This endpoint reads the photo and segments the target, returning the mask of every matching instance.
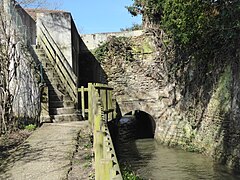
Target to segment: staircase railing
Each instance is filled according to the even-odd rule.
[[[54,66],[54,67],[58,74],[63,84],[70,96],[74,101],[76,104],[77,102],[77,77],[74,73],[71,66],[69,64],[67,60],[56,43],[51,36],[47,29],[42,22],[39,22],[39,26],[38,39],[38,43],[44,50],[48,58]]]
[[[82,97],[82,103],[86,102],[86,98],[84,98],[84,92],[88,91],[88,119],[93,131],[94,147],[93,145],[94,150],[95,166],[95,179],[98,180],[122,179],[122,177],[119,166],[115,151],[113,145],[112,139],[108,127],[107,122],[115,118],[116,116],[114,105],[114,101],[112,99],[112,91],[113,89],[103,84],[94,84],[88,83],[88,88],[79,88],[79,92],[83,95]]]

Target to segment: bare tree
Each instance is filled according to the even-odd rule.
[[[48,0],[19,0],[18,3],[19,4],[24,8],[34,8],[49,9],[55,9],[60,7],[61,5],[61,1],[57,0],[59,1],[55,0],[51,0],[51,2]]]

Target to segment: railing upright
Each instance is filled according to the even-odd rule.
[[[93,131],[94,143],[93,147],[95,155],[94,159],[95,161],[95,180],[110,180],[117,179],[122,180],[122,176],[120,170],[118,162],[109,130],[107,125],[108,119],[112,120],[115,116],[115,114],[112,97],[112,89],[106,85],[89,83],[87,88],[88,94],[88,118],[91,125]],[[82,101],[85,101],[84,94],[83,94],[85,90],[83,86],[77,91],[81,92]],[[82,111],[87,111],[83,108],[87,108],[82,104]],[[111,119],[109,118],[111,113],[112,113]]]

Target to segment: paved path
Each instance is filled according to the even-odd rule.
[[[73,154],[76,150],[76,146],[77,138],[79,132],[81,128],[85,128],[89,125],[87,121],[79,121],[81,122],[57,123],[49,124],[45,124],[37,130],[20,146],[14,152],[5,162],[0,168],[0,179],[7,180],[7,179],[12,180],[58,180],[67,179],[68,174],[71,169],[71,162]]]

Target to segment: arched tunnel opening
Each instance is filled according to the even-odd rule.
[[[139,155],[137,146],[136,145],[136,140],[148,140],[153,139],[155,134],[156,124],[152,116],[144,111],[136,110],[128,113],[118,119],[115,120],[108,123],[109,128],[113,141],[116,152],[118,157],[121,161],[125,159],[125,155],[126,157],[139,158],[138,155]]]
[[[153,120],[152,116],[145,112],[141,111],[135,111],[134,114],[136,121],[136,139],[153,138],[154,138],[155,131],[156,125],[154,119]]]
[[[152,116],[149,114],[143,111],[137,110],[133,111],[132,111],[124,115],[118,122],[118,139],[120,143],[123,143],[136,140],[137,139],[154,138],[154,137],[156,126],[155,122]]]

